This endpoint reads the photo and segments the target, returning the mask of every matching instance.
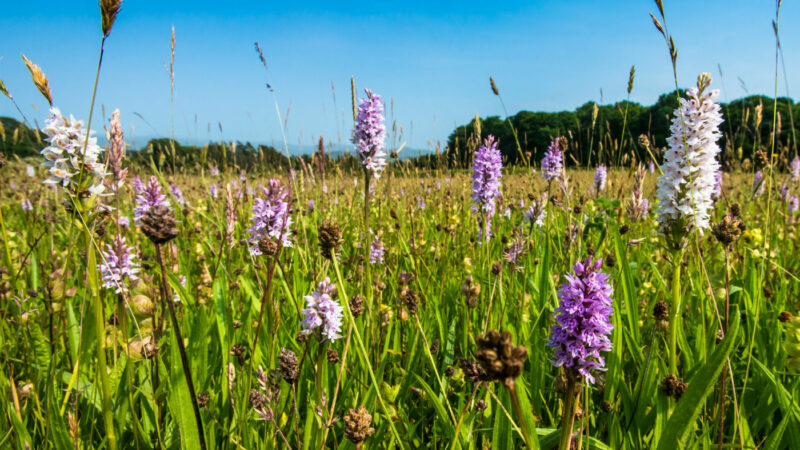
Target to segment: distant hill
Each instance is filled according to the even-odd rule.
[[[521,111],[509,118],[517,132],[523,154],[529,153],[532,162],[539,163],[552,138],[565,135],[569,141],[567,163],[591,166],[601,163],[610,164],[649,160],[647,149],[639,141],[640,134],[646,136],[658,160],[658,147],[665,147],[673,112],[678,104],[675,91],[660,96],[654,105],[647,106],[625,101],[607,105],[597,105],[590,101],[573,111],[547,112]],[[773,99],[763,96],[750,96],[721,105],[725,121],[720,127],[724,134],[719,145],[724,149],[723,160],[751,158],[755,147],[769,145],[773,118]],[[800,136],[800,105],[787,98],[778,98],[779,130],[777,148],[784,159],[791,159],[797,152],[796,136]],[[508,121],[495,115],[480,120],[480,140],[491,134],[499,139],[499,145],[506,164],[518,164],[521,159]],[[447,159],[452,165],[463,166],[469,162],[471,152],[477,145],[474,118],[468,124],[457,127],[449,136],[447,144]],[[759,127],[755,127],[756,107],[762,104],[762,117]],[[623,118],[627,107],[627,121],[625,125],[624,142],[620,143],[622,138]],[[597,109],[593,127],[593,111]]]

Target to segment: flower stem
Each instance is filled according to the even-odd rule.
[[[561,427],[561,431],[558,450],[569,450],[571,441],[574,418],[575,402],[577,386],[576,378],[573,372],[569,369],[566,370],[567,386],[562,410]]]
[[[163,259],[160,245],[156,243],[156,257],[161,270],[161,291],[163,302],[168,304],[172,323],[175,333],[184,373],[192,403],[197,427],[199,442],[201,450],[206,450],[205,438],[203,430],[202,420],[189,366],[182,337],[174,308],[174,302],[168,296],[166,269]]]
[[[114,428],[111,394],[107,368],[105,337],[105,322],[103,308],[102,298],[97,290],[96,284],[90,282],[90,288],[92,292],[95,332],[97,340],[96,353],[98,364],[97,368],[100,380],[102,392],[102,408],[106,435],[108,442],[108,448],[115,450],[117,446],[116,436]],[[87,244],[87,252],[94,254],[94,249],[91,243],[91,231],[85,227],[84,232]],[[87,258],[91,265],[86,269],[89,271],[97,271],[93,256]]]
[[[671,374],[677,376],[677,334],[680,316],[679,311],[681,307],[681,271],[683,256],[683,250],[679,250],[674,253],[674,265],[671,289],[672,299],[670,324],[669,325],[669,343],[670,347],[669,360],[669,369]]]
[[[531,449],[538,448],[533,445],[530,433],[526,424],[521,408],[519,404],[518,397],[516,391],[515,384],[512,380],[508,386],[509,392],[511,397],[512,403],[513,408],[519,422],[526,445],[527,449]]]

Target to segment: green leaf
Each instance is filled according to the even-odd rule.
[[[37,323],[31,322],[29,325],[29,331],[31,339],[30,343],[34,351],[36,362],[42,372],[46,371],[50,363],[50,350],[46,339],[41,329]]]
[[[704,366],[699,369],[689,381],[688,388],[678,403],[668,421],[658,445],[658,450],[668,450],[678,448],[682,448],[707,398],[712,391],[726,362],[729,355],[733,349],[738,335],[740,315],[737,307],[731,314],[733,319],[731,323],[726,336],[711,355]]]
[[[169,403],[173,416],[179,427],[180,435],[181,447],[187,449],[195,449],[200,448],[198,431],[193,412],[193,409],[186,379],[184,375],[179,352],[175,338],[175,333],[171,333],[172,337],[170,344],[170,378]]]
[[[429,385],[418,375],[414,374],[415,377],[426,394],[427,398],[435,409],[436,409],[439,422],[444,425],[449,436],[454,436],[455,431],[452,423],[448,419],[449,416],[445,408],[439,398]]]

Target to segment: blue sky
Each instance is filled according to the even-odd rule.
[[[481,2],[466,0],[454,2],[332,2],[160,1],[127,0],[107,43],[96,110],[120,108],[127,140],[139,147],[148,137],[170,135],[169,55],[171,26],[176,28],[174,135],[181,140],[201,141],[227,139],[277,144],[281,137],[273,101],[265,87],[265,73],[252,46],[256,40],[262,45],[282,114],[288,111],[288,143],[309,146],[321,135],[328,141],[346,140],[351,129],[349,78],[355,76],[358,88],[370,87],[394,107],[386,121],[395,120],[409,148],[427,148],[445,140],[455,124],[463,124],[475,115],[503,115],[501,105],[489,89],[488,76],[494,76],[509,112],[571,110],[589,100],[612,102],[624,99],[630,65],[637,65],[633,100],[647,105],[673,86],[667,49],[647,15],[656,8],[653,1],[573,1]],[[22,52],[41,66],[49,78],[57,107],[80,118],[87,117],[100,36],[100,18],[96,1],[60,2],[41,0],[37,2],[6,2],[0,21],[0,76],[30,119],[45,120],[46,104],[35,90],[19,57]],[[711,72],[724,100],[744,96],[738,77],[742,77],[750,93],[771,94],[774,89],[774,1],[665,1],[668,24],[677,44],[680,86],[689,86],[701,71]],[[781,6],[781,33],[790,94],[800,93],[800,5],[790,1]],[[12,104],[2,97],[0,115],[17,116]],[[782,73],[778,94],[787,95]],[[724,80],[720,81],[716,64],[722,65]],[[330,83],[335,85],[335,107]],[[145,116],[149,125],[133,113]]]

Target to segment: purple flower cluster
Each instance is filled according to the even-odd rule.
[[[128,292],[128,287],[126,279],[131,280],[137,280],[138,266],[135,260],[135,255],[132,248],[126,244],[125,238],[121,236],[116,236],[111,244],[106,244],[106,251],[101,252],[104,260],[100,264],[100,268],[102,279],[102,286],[108,289],[112,289],[117,293]]]
[[[752,190],[752,196],[760,196],[764,191],[764,185],[765,187],[763,171],[759,170],[754,175]]]
[[[722,192],[723,177],[722,170],[718,170],[714,176],[714,185],[712,193],[712,199],[716,200],[721,196]]]
[[[383,105],[380,95],[372,93],[371,89],[364,89],[367,97],[359,100],[356,122],[352,140],[356,147],[362,167],[377,179],[386,164],[385,142],[386,134],[383,112]]]
[[[152,175],[146,187],[138,177],[134,180],[133,185],[137,192],[136,201],[136,206],[134,210],[134,218],[137,222],[142,217],[152,208],[159,205],[169,207],[170,205],[166,195],[162,193],[158,179]]]
[[[562,145],[565,140],[562,136],[553,140],[548,148],[542,161],[542,175],[545,180],[551,181],[561,176],[563,169],[563,160]]]
[[[142,192],[145,188],[145,186],[143,182],[139,176],[134,177],[134,178],[132,182],[132,186],[134,190],[134,192],[138,194],[138,193]]]
[[[800,200],[799,200],[797,195],[792,195],[788,202],[787,208],[788,216],[793,217],[798,210],[798,206],[800,206]]]
[[[374,265],[377,264],[383,264],[384,260],[385,248],[378,236],[375,236],[371,244],[369,263]]]
[[[306,308],[301,311],[305,318],[301,321],[302,334],[307,335],[319,331],[320,335],[322,341],[333,341],[341,337],[340,333],[342,327],[343,307],[334,299],[339,296],[335,284],[331,283],[329,278],[326,278],[318,284],[317,290],[312,292],[312,294],[304,297],[306,304]]]
[[[796,181],[796,180],[800,179],[800,158],[799,156],[795,156],[791,163],[791,173],[792,179]]]
[[[564,366],[576,371],[590,382],[594,384],[593,370],[604,370],[605,361],[599,352],[608,352],[613,348],[608,336],[614,328],[609,319],[613,313],[611,294],[613,290],[609,282],[609,276],[601,271],[602,259],[594,261],[590,259],[576,263],[573,267],[575,274],[566,274],[567,283],[561,285],[558,293],[560,306],[555,310],[558,314],[547,345],[556,349],[551,362],[557,367]]]
[[[175,198],[178,203],[182,208],[187,206],[186,205],[186,201],[184,196],[182,192],[178,186],[174,184],[171,184],[169,189],[172,194]]]
[[[544,225],[544,221],[546,218],[547,213],[546,208],[548,201],[548,194],[545,192],[540,195],[533,203],[528,210],[524,212],[524,217],[527,222],[531,223],[531,227],[535,226],[540,227]]]
[[[520,230],[516,231],[513,238],[509,244],[504,250],[504,261],[515,269],[519,271],[523,269],[522,264],[521,266],[522,259],[526,254],[528,249],[527,246],[527,241]]]
[[[781,201],[786,201],[790,192],[789,184],[785,183],[784,183],[779,190],[779,193]]]
[[[288,201],[288,194],[278,179],[271,179],[264,190],[265,198],[256,198],[252,206],[252,214],[251,219],[254,225],[247,230],[251,233],[250,239],[251,245],[250,252],[253,256],[262,254],[258,247],[258,240],[266,235],[278,242],[284,247],[292,247],[290,227],[292,223]]]
[[[596,169],[594,177],[594,184],[595,192],[599,193],[601,191],[605,188],[606,183],[607,179],[607,170],[606,166],[601,164]]]
[[[473,193],[471,198],[475,204],[471,207],[473,211],[483,213],[483,223],[478,237],[487,242],[491,236],[491,219],[494,215],[496,210],[496,200],[501,194],[500,190],[501,186],[502,166],[501,154],[498,148],[498,143],[490,134],[476,153],[473,161],[472,170]]]

